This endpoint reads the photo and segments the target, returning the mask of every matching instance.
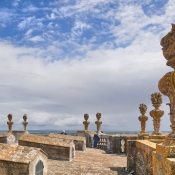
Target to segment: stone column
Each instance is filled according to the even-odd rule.
[[[97,113],[96,115],[97,121],[95,123],[97,126],[97,133],[101,132],[101,127],[102,121],[100,121],[101,115],[101,113]]]
[[[153,119],[153,122],[154,130],[152,134],[153,135],[162,135],[162,133],[160,131],[160,123],[161,119],[160,118],[164,115],[164,111],[159,109],[160,105],[161,107],[162,101],[162,96],[160,92],[155,92],[151,94],[152,107],[153,106],[156,108],[150,111],[150,115]]]
[[[11,133],[12,133],[12,127],[13,123],[12,118],[12,114],[8,114],[8,116],[7,116],[9,121],[7,122],[8,128],[8,132]]]
[[[83,122],[85,130],[88,130],[88,126],[90,123],[91,122],[87,121],[89,119],[89,115],[88,114],[84,114],[84,117],[85,121]]]
[[[139,134],[139,135],[143,135],[144,136],[148,135],[145,130],[146,128],[146,122],[148,119],[148,118],[145,114],[147,110],[147,106],[146,105],[142,103],[143,104],[140,104],[139,108],[140,112],[142,115],[138,117],[139,122],[140,120],[141,126],[141,130]]]
[[[174,175],[175,173],[175,163],[174,158],[175,152],[175,24],[172,24],[172,28],[170,32],[165,36],[162,38],[160,43],[163,48],[162,47],[163,54],[165,58],[167,61],[166,65],[172,67],[174,70],[165,74],[159,81],[158,86],[159,89],[162,94],[168,96],[170,101],[168,104],[170,108],[170,114],[169,112],[171,125],[170,125],[172,132],[164,139],[163,144],[157,144],[156,147],[156,151],[152,153],[153,167],[153,175],[159,175],[157,174],[164,175]]]
[[[172,24],[172,30],[165,36],[161,39],[161,43],[160,44],[164,47],[162,48],[163,54],[164,56],[167,61],[167,63],[166,64],[174,69],[174,71],[166,73],[160,80],[158,86],[161,93],[169,97],[170,103],[168,103],[169,107],[170,107],[170,111],[169,116],[170,114],[170,120],[171,124],[170,126],[172,130],[173,131],[169,134],[164,143],[166,145],[174,145],[175,147],[175,38],[174,40],[175,32],[175,24]]]
[[[27,117],[28,119],[27,114],[24,114],[23,116],[23,120],[25,120],[21,123],[23,124],[25,133],[29,132],[26,130],[27,124],[28,126]]]

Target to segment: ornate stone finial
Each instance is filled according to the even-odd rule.
[[[165,58],[167,61],[167,66],[172,66],[170,67],[175,68],[175,24],[172,24],[172,27],[171,32],[170,32],[165,36],[162,38],[160,43],[163,48],[162,47],[163,54]]]
[[[138,117],[138,118],[141,123],[141,129],[140,134],[146,134],[145,130],[146,126],[146,122],[148,119],[147,115],[146,117],[145,114],[147,110],[147,106],[146,105],[142,103],[143,104],[140,104],[139,108],[140,112],[142,115]]]
[[[22,123],[24,127],[24,131],[27,132],[26,128],[28,124],[27,119],[28,118],[26,113],[25,115],[24,113],[23,118],[24,121]]]
[[[161,43],[160,44],[164,47],[162,48],[164,57],[167,59],[167,65],[172,67],[173,69],[174,67],[174,71],[166,73],[159,81],[158,87],[161,93],[169,97],[170,103],[168,104],[170,107],[170,120],[171,124],[170,126],[172,130],[172,131],[167,137],[164,142],[165,145],[174,145],[175,147],[175,24],[172,24],[172,30],[166,36],[161,39]]]
[[[153,122],[154,130],[152,134],[153,135],[162,135],[162,133],[160,131],[160,123],[161,119],[160,118],[164,115],[164,111],[159,109],[159,108],[162,103],[162,96],[160,92],[155,92],[151,94],[151,98],[152,104],[155,108],[155,109],[150,111],[150,116],[153,117]]]
[[[9,121],[7,122],[8,126],[8,132],[10,132],[11,134],[12,130],[12,127],[13,123],[12,118],[12,114],[8,114],[8,116],[7,116]]]
[[[101,130],[101,127],[102,121],[100,121],[101,115],[101,113],[97,113],[96,115],[97,121],[95,123],[97,126],[97,132],[98,134]]]
[[[89,119],[89,115],[88,114],[84,114],[84,117],[85,121],[83,122],[85,130],[88,130],[88,126],[90,123],[91,122],[87,121]]]

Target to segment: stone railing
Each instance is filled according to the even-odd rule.
[[[110,146],[109,135],[99,135],[100,139],[98,142],[97,147],[97,148],[102,149],[108,151],[110,151]]]
[[[97,147],[97,148],[102,149],[108,152],[113,153],[126,153],[127,151],[127,141],[130,140],[137,140],[138,138],[138,136],[136,135],[125,134],[119,135],[120,134],[116,135],[103,134],[99,135],[100,139],[98,142]],[[92,148],[94,144],[94,134],[96,134],[96,132],[85,130],[81,131],[77,131],[77,135],[86,137],[86,146]]]

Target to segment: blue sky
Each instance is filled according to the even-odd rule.
[[[27,113],[29,117],[29,129],[83,129],[83,117],[84,113],[89,113],[91,122],[90,129],[95,130],[95,113],[102,112],[103,130],[140,130],[140,125],[138,121],[139,112],[138,108],[140,103],[144,103],[148,105],[148,113],[152,108],[150,98],[151,93],[158,90],[157,85],[158,81],[166,72],[172,70],[166,66],[166,61],[163,57],[159,40],[171,30],[171,23],[175,23],[175,5],[173,0],[146,0],[134,1],[128,0],[124,1],[120,0],[58,0],[42,1],[4,0],[0,2],[0,74],[1,81],[0,86],[1,93],[0,98],[1,107],[0,108],[1,129],[7,128],[6,123],[8,113],[12,113],[14,117],[14,129],[18,129],[22,128],[22,114]],[[161,130],[170,130],[169,124],[168,109],[165,104],[169,99],[164,96],[162,108],[165,110],[165,115],[162,119]],[[149,115],[147,130],[153,130],[152,120]]]

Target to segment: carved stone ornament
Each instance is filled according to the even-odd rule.
[[[164,115],[164,111],[159,109],[160,106],[162,102],[162,96],[160,92],[155,92],[151,94],[151,98],[152,104],[155,108],[155,109],[150,111],[150,116],[153,117],[153,122],[154,130],[152,134],[153,135],[162,135],[162,133],[160,131],[160,123],[161,119],[160,118]]]
[[[25,133],[29,133],[28,132],[26,128],[28,124],[27,119],[28,118],[26,113],[25,115],[24,113],[23,118],[24,121],[21,123],[23,124]]]
[[[97,121],[95,123],[97,126],[97,132],[99,133],[101,131],[101,127],[102,121],[100,121],[101,115],[101,113],[97,113],[96,115]]]
[[[146,126],[146,122],[148,119],[147,115],[146,117],[145,115],[147,108],[147,106],[146,105],[142,103],[143,104],[140,104],[139,108],[140,112],[142,115],[138,117],[139,120],[141,124],[141,130],[140,134],[145,134],[146,133],[145,130]]]
[[[165,58],[167,61],[167,66],[171,66],[173,69],[175,65],[175,24],[172,24],[172,28],[170,32],[165,36],[162,38],[160,43],[163,48],[162,47],[163,54]]]
[[[12,118],[12,114],[8,114],[8,116],[7,116],[9,121],[7,121],[8,128],[8,132],[12,132],[12,127],[13,123]]]
[[[168,104],[170,107],[170,120],[171,124],[170,126],[172,130],[172,131],[167,137],[164,142],[165,145],[171,145],[175,146],[175,71],[174,71],[166,73],[159,81],[158,87],[161,93],[169,97],[170,103]],[[160,44],[164,47],[162,48],[164,57],[168,60],[167,63],[168,66],[170,66],[175,69],[175,24],[172,24],[172,30],[166,36],[161,39],[161,43]]]
[[[85,121],[83,122],[85,130],[88,130],[88,125],[91,123],[87,120],[89,119],[89,115],[88,114],[84,114],[84,117]]]

